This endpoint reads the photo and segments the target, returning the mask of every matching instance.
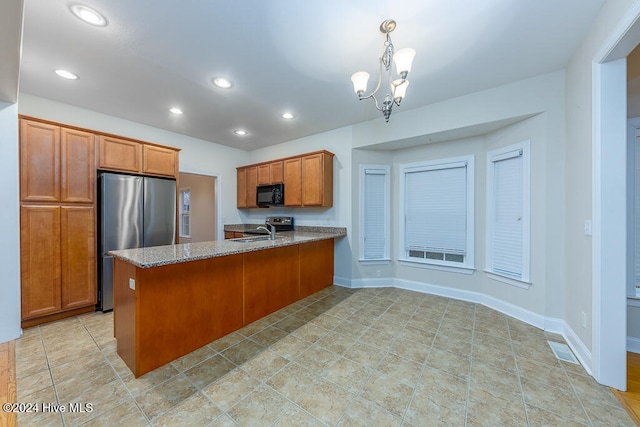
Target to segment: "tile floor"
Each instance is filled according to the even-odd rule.
[[[137,379],[117,355],[111,314],[94,313],[29,329],[16,342],[18,402],[92,403],[92,412],[20,414],[19,426],[237,426],[334,426],[422,426],[439,425],[468,426],[616,425],[632,427],[633,423],[608,388],[599,385],[578,365],[557,361],[546,340],[562,341],[562,337],[547,333],[480,305],[393,288],[352,290],[332,286]]]

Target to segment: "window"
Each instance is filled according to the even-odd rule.
[[[474,267],[474,189],[473,185],[474,169],[474,156],[463,157],[400,165],[401,229],[400,260],[407,262],[418,263],[434,268],[467,273],[471,273]]]
[[[487,272],[491,278],[521,287],[529,288],[530,219],[529,214],[529,140],[488,152],[487,157]]]
[[[373,263],[382,261],[387,263],[390,259],[390,167],[386,165],[360,165],[361,194],[360,205],[360,261]]]
[[[180,237],[190,238],[190,188],[180,189],[180,224],[179,231]]]

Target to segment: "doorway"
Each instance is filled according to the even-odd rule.
[[[179,172],[179,216],[178,220],[179,238],[179,243],[191,243],[216,240],[216,226],[217,222],[216,213],[216,177],[212,176]]]

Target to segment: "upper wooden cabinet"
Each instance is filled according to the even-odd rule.
[[[153,145],[145,144],[143,147],[143,174],[153,175],[157,175],[173,177],[177,176],[178,172],[178,151],[168,148],[161,147]]]
[[[101,169],[123,171],[135,173],[142,173],[142,143],[108,136],[100,135],[98,141],[99,150],[98,161],[98,168]]]
[[[284,183],[285,206],[292,207],[331,207],[333,202],[333,154],[325,150],[306,154],[238,168],[238,208],[257,207],[255,203],[255,185],[264,185],[280,183]]]
[[[60,198],[60,127],[48,124],[25,120],[20,120],[20,196],[22,201],[37,202],[58,202]]]
[[[135,173],[139,174],[175,177],[178,175],[178,162],[179,150],[169,147],[159,146],[138,141],[134,141],[110,136],[99,135],[98,140],[99,151],[97,168],[103,170],[110,170]]]
[[[93,203],[95,196],[95,170],[94,161],[95,137],[92,133],[24,119],[20,121],[21,130],[20,147],[20,184],[21,202],[54,202],[77,203]]]

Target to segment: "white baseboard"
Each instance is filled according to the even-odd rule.
[[[497,298],[480,293],[425,283],[396,278],[363,278],[350,280],[344,279],[345,286],[353,288],[368,288],[393,287],[441,296],[481,304],[543,330],[562,335],[567,343],[588,373],[592,376],[592,354],[565,320],[544,316]],[[634,343],[640,354],[640,339],[635,339]],[[335,283],[339,285],[338,278],[335,278]]]

